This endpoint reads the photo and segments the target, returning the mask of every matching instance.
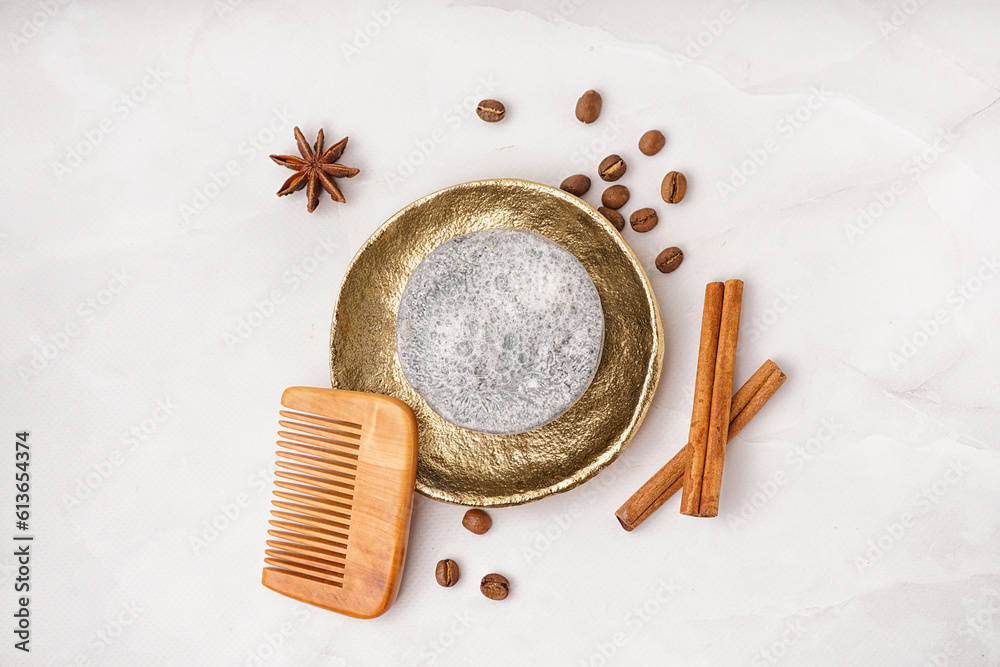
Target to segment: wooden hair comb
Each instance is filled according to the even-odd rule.
[[[262,580],[266,587],[300,601],[358,618],[370,618],[380,615],[391,605],[397,595],[409,532],[417,459],[417,422],[408,405],[388,396],[343,390],[291,387],[282,394],[279,445],[272,515]]]

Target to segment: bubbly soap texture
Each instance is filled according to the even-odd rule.
[[[463,428],[492,433],[517,433],[537,428],[563,414],[587,389],[599,365],[603,342],[604,318],[600,298],[587,270],[570,252],[539,234],[515,229],[494,229],[455,237],[433,250],[413,272],[403,292],[397,318],[397,351],[404,376],[433,410],[447,420]]]

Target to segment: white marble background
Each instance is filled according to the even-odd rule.
[[[29,429],[32,453],[31,653],[13,649],[14,547],[0,547],[0,663],[7,665],[894,665],[1000,665],[1000,355],[995,341],[1000,322],[1000,158],[1000,3],[929,0],[791,2],[601,3],[592,0],[402,3],[239,2],[101,3],[34,0],[0,6],[0,144],[3,148],[0,283],[3,297],[0,489],[0,541],[14,544],[14,431]],[[664,314],[667,348],[661,386],[643,430],[614,465],[574,492],[494,513],[494,528],[481,538],[460,527],[462,509],[417,497],[404,583],[396,605],[377,621],[355,621],[293,602],[260,586],[279,393],[294,383],[327,387],[327,332],[338,284],[353,253],[383,220],[417,197],[460,181],[507,176],[555,184],[615,151],[626,157],[632,208],[654,205],[662,220],[652,233],[625,235],[647,268],[663,246],[681,245],[687,258],[677,273],[651,275]],[[622,532],[612,512],[686,440],[704,283],[733,276],[747,281],[737,383],[770,356],[789,374],[783,389],[733,445],[727,464],[720,517],[709,522],[678,515],[676,498],[632,534]],[[279,200],[273,193],[289,174],[265,156],[294,151],[294,126],[351,139],[343,161],[362,172],[343,184],[347,205],[325,201],[309,216],[303,193]],[[572,117],[576,98],[589,87],[602,91],[606,103],[599,123],[585,127]],[[659,180],[672,168],[689,174],[688,198],[670,209],[658,199]],[[514,591],[502,604],[487,600],[476,590],[480,575],[506,573]],[[433,565],[444,556],[459,560],[464,576],[453,590],[436,586]],[[485,96],[506,102],[507,120],[487,126],[470,111]],[[638,154],[636,139],[654,126],[665,131],[668,146],[652,159]]]

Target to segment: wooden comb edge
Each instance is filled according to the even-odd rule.
[[[417,423],[412,410],[403,402],[389,396],[344,390],[292,387],[283,392],[280,423],[278,461],[272,501],[273,507],[262,578],[264,586],[293,599],[356,618],[373,618],[385,612],[394,602],[399,590],[409,531],[416,471]]]

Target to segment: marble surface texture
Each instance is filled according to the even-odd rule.
[[[0,469],[2,665],[569,665],[1000,665],[1000,346],[1000,153],[1000,2],[868,0],[599,3],[585,0],[320,3],[246,0],[149,4],[30,0],[0,5],[0,144],[4,148],[0,260],[3,312],[0,419],[7,444]],[[626,158],[632,209],[653,205],[661,221],[649,234],[624,233],[653,278],[666,329],[663,378],[644,426],[620,459],[585,485],[535,503],[491,512],[493,530],[479,537],[461,528],[463,509],[417,497],[403,586],[395,606],[374,622],[348,619],[277,596],[260,585],[279,396],[287,385],[327,386],[328,327],[339,282],[353,254],[380,223],[409,202],[445,186],[481,178],[516,177],[552,184],[595,167],[610,152]],[[717,520],[684,518],[674,499],[630,535],[620,529],[612,512],[686,441],[704,284],[732,276],[746,281],[736,382],[772,357],[789,376],[781,391],[731,445]],[[310,216],[304,194],[274,197],[288,173],[266,155],[293,151],[292,127],[351,140],[343,161],[362,173],[340,183],[348,203],[323,202]],[[15,650],[14,433],[30,430],[30,654]],[[586,127],[572,116],[576,98],[591,87],[605,96],[601,119]],[[680,206],[658,200],[659,181],[670,169],[686,172],[690,189]],[[500,604],[479,595],[477,580],[491,571],[510,578],[512,595]],[[436,586],[433,565],[447,556],[459,562],[463,577],[453,589]],[[672,244],[684,249],[684,264],[669,276],[653,271],[655,254]],[[500,98],[508,109],[503,122],[485,125],[472,111],[482,98]],[[640,156],[635,143],[651,127],[664,131],[667,146],[655,157]]]

